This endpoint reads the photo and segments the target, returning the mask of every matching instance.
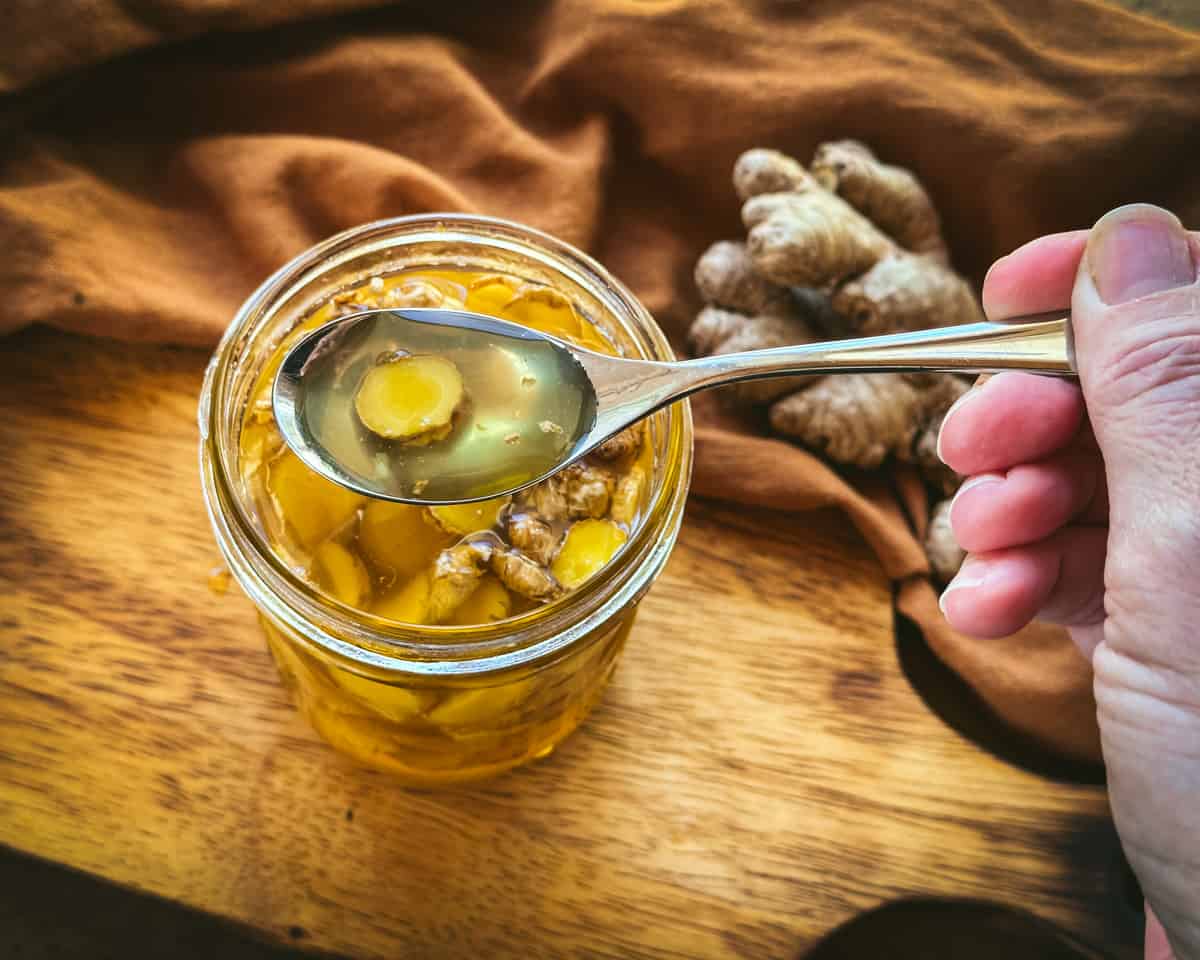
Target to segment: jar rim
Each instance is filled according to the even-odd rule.
[[[532,663],[564,652],[613,612],[639,599],[661,570],[678,534],[691,473],[692,433],[690,410],[685,400],[665,410],[663,471],[656,470],[645,517],[615,560],[579,588],[558,601],[506,620],[472,627],[400,624],[342,604],[312,588],[274,551],[239,491],[237,460],[223,414],[232,382],[237,344],[267,322],[298,288],[360,256],[430,239],[454,239],[483,248],[506,248],[541,262],[596,298],[651,359],[674,359],[665,334],[633,294],[594,259],[565,242],[533,228],[505,219],[460,213],[409,215],[366,223],[334,235],[299,254],[266,279],[242,304],[218,345],[207,370],[199,404],[201,476],[205,502],[217,541],[233,575],[261,611],[282,622],[306,641],[351,664],[437,675],[473,673]]]

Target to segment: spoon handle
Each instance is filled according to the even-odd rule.
[[[687,382],[684,393],[732,382],[797,374],[887,371],[997,372],[1005,370],[1021,370],[1068,377],[1076,376],[1070,316],[1064,311],[1017,318],[999,323],[986,322],[857,339],[790,346],[706,357],[678,364]]]

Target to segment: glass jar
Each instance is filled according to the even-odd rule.
[[[506,620],[478,626],[406,626],[343,606],[315,589],[272,550],[238,463],[240,427],[255,377],[290,330],[326,300],[377,275],[418,268],[442,268],[508,274],[547,285],[569,299],[581,314],[609,333],[625,355],[660,360],[674,359],[665,335],[631,293],[589,257],[552,237],[510,222],[465,214],[390,219],[352,229],[309,249],[269,278],[243,305],[219,345],[207,370],[199,406],[201,472],[204,496],[217,542],[234,577],[257,607],[271,653],[300,710],[327,741],[358,760],[418,784],[448,783],[489,776],[546,755],[579,725],[601,695],[633,623],[638,603],[664,566],[680,527],[691,472],[692,424],[686,402],[652,415],[646,426],[654,457],[653,475],[641,522],[617,556],[581,587],[554,602]]]

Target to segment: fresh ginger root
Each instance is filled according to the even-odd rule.
[[[948,498],[936,505],[931,516],[925,542],[925,551],[934,578],[941,584],[949,583],[958,571],[965,557],[965,553],[955,540],[950,524],[950,508],[951,502]]]
[[[913,253],[933,255],[944,262],[948,261],[948,252],[942,235],[940,219],[928,195],[918,180],[907,170],[881,163],[862,143],[846,140],[822,144],[815,152],[812,164],[812,176],[826,189],[840,195],[903,248]]]
[[[970,285],[951,268],[940,220],[927,192],[909,171],[880,162],[866,146],[851,140],[819,145],[810,168],[775,150],[755,149],[745,152],[734,165],[733,184],[743,203],[744,242],[720,241],[708,249],[696,264],[695,280],[705,304],[691,328],[688,341],[695,355],[712,355],[810,342],[816,339],[874,335],[978,321],[983,315]],[[968,386],[953,374],[850,374],[757,381],[726,392],[733,402],[767,407],[772,429],[847,465],[874,469],[890,457],[916,464],[939,498],[952,495],[959,481],[936,457],[936,440],[942,417]]]
[[[368,430],[383,438],[417,444],[427,444],[444,438],[451,431],[453,418],[463,401],[465,393],[462,377],[456,366],[448,358],[432,355],[413,355],[398,351],[383,358],[366,373],[355,395],[355,409],[359,419]]]

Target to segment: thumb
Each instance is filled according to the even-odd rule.
[[[1196,277],[1198,243],[1169,212],[1146,204],[1119,208],[1102,218],[1091,232],[1074,288],[1072,308],[1080,382],[1106,471],[1110,506],[1103,636],[1093,655],[1094,683],[1113,812],[1127,854],[1180,956],[1200,956],[1200,761],[1200,636],[1200,599],[1195,572],[1200,569],[1200,292]]]
[[[1118,208],[1101,219],[1091,232],[1073,292],[1072,313],[1080,380],[1092,426],[1104,459],[1110,499],[1110,534],[1106,585],[1111,592],[1113,576],[1128,577],[1144,590],[1195,593],[1196,550],[1200,548],[1200,473],[1200,298],[1196,262],[1200,244],[1171,213],[1155,206],[1138,204]],[[1170,603],[1161,612],[1168,621],[1176,621],[1180,611]],[[1137,622],[1141,641],[1148,641],[1150,623]]]

